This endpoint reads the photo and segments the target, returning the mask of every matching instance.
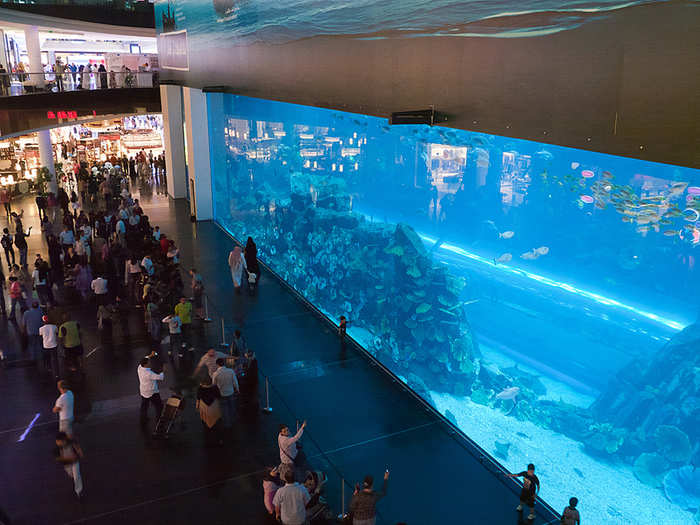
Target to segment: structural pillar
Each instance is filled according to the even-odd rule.
[[[207,95],[200,89],[184,87],[183,92],[183,99],[186,135],[187,149],[187,161],[190,196],[191,213],[200,221],[213,219],[212,179],[211,175]]]
[[[51,179],[48,185],[48,191],[52,192],[56,195],[57,191],[57,183],[55,170],[54,155],[51,140],[50,130],[40,130],[38,133],[38,139],[40,162],[41,167],[45,167],[48,168],[51,175]]]
[[[35,75],[31,75],[30,80],[39,88],[43,88],[45,84],[41,59],[40,41],[38,28],[35,26],[29,26],[24,31],[28,57],[29,59],[28,72],[33,73],[42,73]]]
[[[182,87],[174,85],[160,85],[161,102],[163,121],[163,141],[166,166],[166,176],[168,193],[171,198],[177,199],[186,197],[186,170],[184,146],[182,94]]]

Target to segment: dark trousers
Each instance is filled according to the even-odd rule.
[[[58,351],[57,346],[53,348],[43,348],[43,362],[45,370],[49,370],[50,369],[55,378],[59,378],[59,368]]]
[[[146,398],[141,395],[141,407],[140,412],[141,416],[141,420],[147,419],[148,411],[149,404],[153,404],[154,408],[156,412],[156,417],[160,416],[162,409],[162,401],[160,397],[159,393],[154,393],[150,398]]]
[[[9,202],[5,202],[4,205],[5,210],[7,215],[9,216],[11,212],[11,203]]]
[[[14,251],[11,247],[9,248],[4,248],[5,255],[8,267],[8,269],[10,268],[11,264],[15,264],[15,256]],[[11,262],[10,264],[10,260],[11,258]]]
[[[23,269],[27,264],[27,256],[28,248],[29,247],[25,246],[19,248],[20,261],[20,265]]]

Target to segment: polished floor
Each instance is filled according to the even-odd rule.
[[[371,472],[378,480],[387,467],[391,472],[389,494],[380,502],[378,523],[421,525],[444,524],[523,524],[516,510],[519,486],[499,475],[445,424],[351,345],[341,345],[334,331],[279,282],[264,271],[257,296],[234,295],[226,262],[233,241],[214,222],[191,223],[187,203],[141,192],[141,198],[151,222],[176,240],[182,251],[182,267],[195,266],[204,277],[212,323],[202,326],[197,336],[198,354],[240,328],[257,354],[262,375],[268,378],[270,414],[260,410],[266,403],[264,378],[260,383],[259,399],[240,406],[237,423],[223,448],[204,448],[200,425],[191,400],[168,442],[153,441],[138,420],[138,385],[136,367],[138,359],[149,351],[140,327],[139,312],[133,312],[128,340],[118,333],[114,349],[101,348],[95,338],[94,306],[83,305],[72,308],[86,330],[86,383],[76,392],[77,432],[86,455],[81,466],[86,488],[83,502],[74,499],[69,480],[52,458],[52,441],[57,425],[50,409],[57,394],[54,383],[41,379],[34,368],[25,366],[13,326],[0,320],[0,344],[12,363],[0,371],[0,473],[0,506],[19,524],[87,523],[110,524],[269,523],[262,502],[261,479],[265,466],[277,464],[276,428],[283,421],[292,427],[305,418],[309,425],[302,441],[310,464],[328,474],[327,496],[335,516],[348,505],[352,485]],[[185,385],[187,372],[169,363],[165,365],[167,386]],[[554,523],[556,516],[541,507],[534,524]],[[45,250],[38,236],[30,239],[30,254]],[[36,422],[22,441],[28,425],[37,414]]]

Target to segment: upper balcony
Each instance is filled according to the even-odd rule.
[[[0,73],[0,97],[6,97],[37,94],[60,93],[73,91],[86,92],[95,90],[145,88],[153,88],[159,86],[159,71],[131,71],[124,67],[122,71],[112,71],[88,70],[82,66],[74,71],[68,67],[63,73],[49,72],[32,72],[18,71],[6,73]]]
[[[147,28],[155,28],[153,3],[149,1],[108,0],[0,0],[0,8],[12,9],[41,15],[61,18],[130,27]]]

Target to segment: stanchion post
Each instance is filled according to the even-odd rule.
[[[264,409],[263,407],[263,412],[267,413],[271,413],[272,412],[272,408],[270,407],[269,398],[269,381],[267,377],[265,377],[265,389],[266,403]]]
[[[345,479],[341,478],[341,511],[337,518],[339,522],[340,521],[344,520],[347,518],[347,514],[345,512],[345,500],[344,491],[345,485],[344,480]]]
[[[221,319],[221,342],[219,346],[222,348],[228,348],[228,345],[226,344],[225,327],[225,323],[223,317]]]
[[[205,316],[203,320],[203,322],[210,323],[208,322],[212,322],[212,320],[209,315],[208,308],[208,299],[206,295],[204,296],[205,312]]]

